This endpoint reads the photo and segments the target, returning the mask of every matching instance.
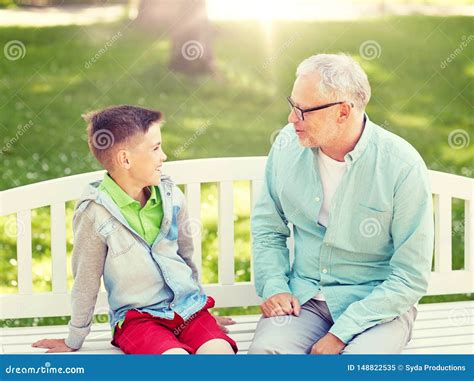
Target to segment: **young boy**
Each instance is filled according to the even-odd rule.
[[[74,284],[72,292],[72,315],[69,325],[69,336],[65,339],[46,339],[33,343],[34,347],[49,348],[49,352],[63,352],[79,350],[90,330],[91,323],[102,276],[108,297],[110,322],[113,332],[112,344],[131,354],[165,354],[237,353],[236,343],[224,333],[207,309],[214,306],[214,299],[205,295],[199,283],[197,269],[191,259],[193,252],[192,238],[187,233],[188,218],[183,194],[162,171],[162,164],[167,158],[162,149],[161,130],[162,116],[160,112],[126,105],[108,108],[87,117],[89,146],[92,153],[107,171],[103,180],[89,185],[76,206],[73,222],[74,232],[74,247],[72,261]]]

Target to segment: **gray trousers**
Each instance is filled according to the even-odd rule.
[[[322,337],[326,334],[334,323],[327,306],[326,302],[312,299],[302,305],[300,316],[289,315],[266,318],[262,317],[258,323],[253,341],[248,351],[249,354],[304,354],[310,353],[312,346]],[[413,324],[417,314],[416,308],[412,307],[409,311],[389,322],[380,324],[370,328],[354,337],[340,354],[400,354],[411,338]]]

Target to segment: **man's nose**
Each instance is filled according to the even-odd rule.
[[[296,115],[294,111],[292,109],[290,113],[288,116],[288,122],[291,123],[295,123],[299,121],[299,120]]]

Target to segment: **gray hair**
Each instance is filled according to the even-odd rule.
[[[366,74],[359,64],[351,57],[345,54],[319,54],[310,57],[301,62],[298,67],[296,72],[296,76],[316,74],[319,74],[321,78],[319,85],[319,90],[323,95],[331,97],[336,101],[352,101],[358,109],[364,110],[369,101],[371,94],[371,88]]]

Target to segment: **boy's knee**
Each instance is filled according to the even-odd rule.
[[[186,354],[184,355],[190,354],[185,349],[181,348],[172,348],[168,350],[167,350],[161,354]]]
[[[202,345],[196,350],[196,354],[235,354],[234,350],[230,344],[230,343],[223,339],[214,339],[208,341]]]

